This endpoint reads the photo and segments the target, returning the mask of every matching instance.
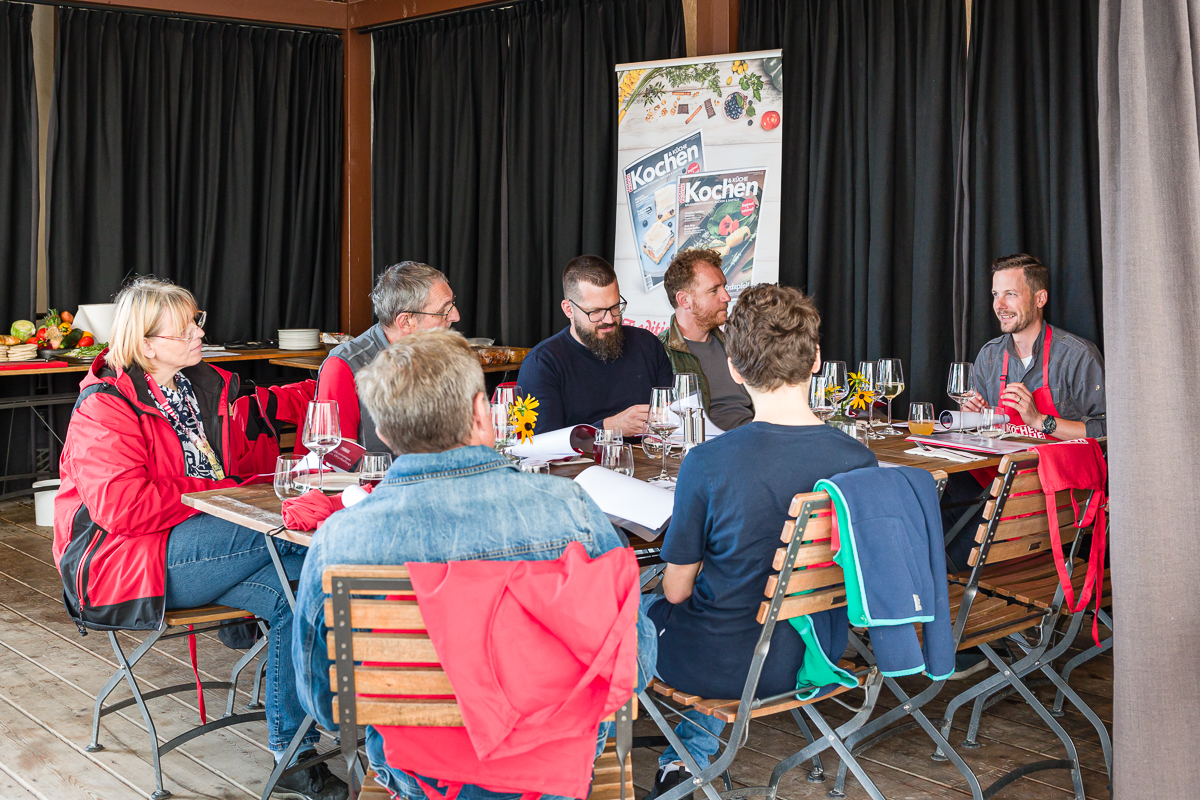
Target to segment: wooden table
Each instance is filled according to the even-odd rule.
[[[312,370],[319,370],[327,354],[314,355],[297,353],[289,356],[272,358],[269,363],[277,365]],[[481,366],[484,373],[505,372],[519,370],[520,362],[514,363],[496,364]]]
[[[907,434],[903,436],[887,436],[883,439],[869,441],[868,446],[879,460],[899,465],[916,467],[930,471],[940,469],[948,474],[984,468],[997,468],[1004,456],[988,457],[981,461],[959,462],[946,459],[908,454],[904,451],[916,447],[915,443],[907,440]],[[1028,443],[1031,447],[1046,441],[1022,437],[1010,437],[1004,441]]]

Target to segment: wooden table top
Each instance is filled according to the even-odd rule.
[[[327,354],[323,353],[318,355],[304,354],[296,354],[283,357],[272,358],[269,363],[277,365],[312,370],[319,370]],[[515,363],[495,364],[481,366],[484,373],[515,371],[520,369],[520,362]]]
[[[257,485],[185,494],[181,498],[185,505],[234,523],[265,533],[276,531],[279,538],[307,546],[311,543],[312,531],[292,531],[283,529],[282,504],[275,494],[272,484]],[[871,440],[870,447],[879,460],[929,470],[941,470],[948,473],[998,466],[1002,458],[998,457],[976,462],[960,463],[938,458],[927,458],[903,453],[914,445],[902,436],[890,436],[882,440]],[[658,476],[662,460],[648,457],[639,444],[634,444],[634,477],[647,481]],[[571,479],[593,464],[587,463],[551,465],[550,474]],[[673,477],[677,475],[681,460],[667,458],[667,473]],[[1040,442],[1030,439],[1032,445]]]
[[[326,345],[312,350],[292,351],[277,349],[268,349],[237,351],[232,351],[228,354],[204,357],[204,361],[211,363],[256,361],[267,360],[272,363],[281,356],[324,359],[328,351]],[[71,364],[64,367],[47,368],[39,361],[32,361],[28,369],[0,370],[0,377],[11,376],[38,375],[85,372],[91,368],[90,364],[77,365]]]

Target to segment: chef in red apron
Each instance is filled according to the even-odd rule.
[[[964,403],[964,410],[977,411],[990,405],[1008,416],[1008,431],[1035,438],[1070,439],[1105,435],[1103,359],[1093,343],[1045,323],[1044,312],[1048,299],[1048,269],[1034,257],[1022,254],[997,259],[992,266],[993,309],[1005,334],[983,345],[974,365],[976,395]]]

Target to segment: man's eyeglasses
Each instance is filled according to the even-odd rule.
[[[627,306],[627,301],[621,296],[620,302],[610,307],[594,310],[588,310],[583,308],[576,302],[568,298],[569,302],[586,315],[589,321],[595,323],[601,322],[607,313],[615,320],[623,315],[623,313]]]
[[[409,311],[403,311],[399,313],[418,314],[423,315],[436,316],[445,318],[449,316],[456,306],[456,299],[452,297],[452,301],[448,307],[442,312]]]
[[[184,336],[154,335],[146,337],[148,338],[162,338],[190,343],[197,338],[206,321],[207,311],[197,311],[193,318],[194,328],[190,328]]]

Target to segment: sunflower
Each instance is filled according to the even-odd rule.
[[[533,436],[538,414],[535,410],[539,405],[538,401],[530,394],[525,397],[520,398],[513,403],[510,412],[510,421],[519,439],[523,442],[529,441]]]
[[[860,389],[852,393],[849,400],[849,406],[853,409],[865,410],[870,402],[872,402],[872,395],[869,393]]]

